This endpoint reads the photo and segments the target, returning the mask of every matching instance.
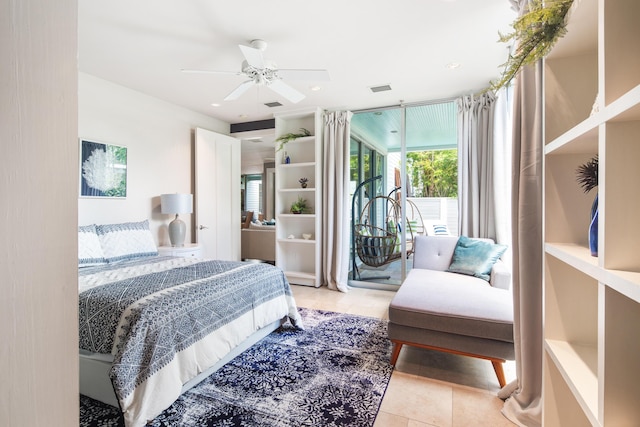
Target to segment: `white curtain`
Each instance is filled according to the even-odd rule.
[[[323,172],[323,225],[322,229],[323,239],[323,272],[324,280],[330,289],[348,292],[350,219],[349,200],[349,184],[350,128],[351,112],[347,111],[334,112],[325,113],[323,133],[324,145]]]
[[[495,95],[491,92],[487,92],[478,96],[474,95],[467,95],[457,99],[458,113],[458,187],[459,233],[466,236],[496,239],[496,228],[494,186],[494,149],[494,125]]]
[[[494,194],[496,241],[502,244],[506,244],[509,248],[501,258],[507,265],[511,265],[511,238],[512,234],[511,201],[512,164],[513,90],[511,86],[500,89],[496,95],[494,122],[494,143],[495,149],[493,154],[494,160]]]
[[[542,421],[542,343],[543,339],[542,298],[542,277],[543,273],[542,250],[542,169],[543,148],[542,127],[542,65],[540,61],[533,66],[527,66],[520,72],[516,80],[514,93],[513,136],[512,220],[514,323],[516,369],[517,379],[500,390],[499,396],[506,400],[502,412],[507,418],[518,425],[527,427],[540,426]],[[520,15],[528,10],[529,0],[512,0],[512,4],[519,10]]]

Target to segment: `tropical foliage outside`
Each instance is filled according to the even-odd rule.
[[[412,187],[414,197],[447,197],[458,198],[457,154],[457,149],[450,149],[448,150],[441,150],[414,152],[407,153],[407,175]]]

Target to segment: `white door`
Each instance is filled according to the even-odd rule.
[[[197,127],[195,141],[195,207],[196,241],[202,246],[202,256],[206,258],[224,260],[240,260],[241,219],[240,200],[240,167],[241,163],[240,140],[229,136],[202,129]]]

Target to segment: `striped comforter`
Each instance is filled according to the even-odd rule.
[[[79,348],[92,352],[112,354],[114,359],[110,374],[112,383],[128,427],[144,425],[177,399],[183,384],[218,361],[255,331],[287,315],[294,325],[303,327],[288,283],[282,271],[268,264],[162,257],[149,258],[84,269],[79,272]]]

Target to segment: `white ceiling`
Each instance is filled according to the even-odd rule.
[[[480,90],[499,75],[508,53],[507,45],[498,42],[498,32],[508,32],[515,15],[508,0],[325,0],[321,1],[287,0],[109,0],[80,0],[79,5],[79,70],[230,123],[245,122],[272,118],[273,113],[314,106],[330,109],[356,110],[430,100],[450,98]],[[253,87],[236,101],[223,101],[224,97],[246,79],[241,76],[182,73],[182,68],[239,71],[243,58],[238,44],[248,45],[252,39],[263,39],[269,43],[264,56],[282,68],[327,69],[332,79],[328,82],[287,81],[307,97],[294,105],[265,87]],[[389,84],[392,91],[373,93],[368,87]],[[262,104],[278,100],[283,106],[270,109]],[[452,61],[461,64],[457,69],[446,68]],[[313,85],[322,86],[320,91],[311,91]]]

